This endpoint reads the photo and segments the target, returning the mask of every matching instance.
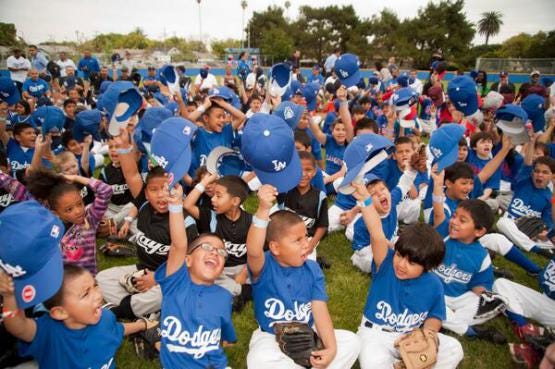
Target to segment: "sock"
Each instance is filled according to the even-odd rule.
[[[518,265],[527,271],[531,273],[539,273],[542,269],[523,254],[517,247],[513,245],[508,253],[504,255],[506,259]]]
[[[131,299],[132,295],[129,295],[124,298],[121,301],[119,305],[111,309],[111,310],[114,314],[118,320],[127,319],[127,320],[131,320],[136,319],[136,317],[131,307]]]
[[[467,329],[467,331],[465,333],[466,336],[471,337],[477,336],[477,334],[471,326],[470,325]]]
[[[521,315],[508,311],[505,312],[510,321],[514,322],[518,327],[524,326],[527,323],[526,318]]]

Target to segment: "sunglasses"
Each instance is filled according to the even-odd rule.
[[[225,249],[216,247],[208,243],[202,243],[198,245],[197,244],[194,248],[193,247],[189,253],[190,254],[199,248],[210,253],[211,252],[216,251],[218,255],[226,259],[228,255],[228,253]]]

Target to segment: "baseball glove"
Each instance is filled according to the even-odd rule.
[[[308,324],[293,322],[289,323],[278,323],[273,326],[277,342],[282,352],[292,359],[297,364],[306,368],[311,368],[310,358],[312,352],[323,349],[323,344],[318,336]]]
[[[485,291],[480,294],[478,308],[476,313],[473,319],[479,320],[483,319],[487,320],[492,318],[503,312],[508,304],[508,300],[504,297],[498,294],[487,291]]]
[[[532,216],[524,216],[514,221],[520,231],[525,234],[531,239],[534,239],[547,228],[544,222],[541,218]]]
[[[119,281],[120,285],[126,289],[128,293],[133,294],[140,293],[139,289],[137,289],[136,285],[137,279],[145,275],[146,271],[143,269],[136,271],[132,273],[125,274],[121,276]]]
[[[436,332],[425,328],[417,328],[411,332],[400,337],[394,343],[394,347],[398,349],[401,357],[401,361],[396,362],[394,366],[397,369],[428,369],[433,367],[437,360],[437,357],[439,342]]]

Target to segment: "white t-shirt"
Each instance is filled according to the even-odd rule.
[[[17,81],[23,83],[27,77],[27,71],[31,68],[31,64],[29,60],[22,56],[16,59],[14,55],[7,57],[7,68],[14,68],[18,69],[22,68],[26,68],[28,70],[14,72],[10,70],[10,76],[13,81]]]
[[[127,67],[130,74],[132,72],[133,68],[135,68],[136,63],[134,60],[130,59],[129,60],[124,58],[121,62],[121,65]]]
[[[60,66],[60,75],[61,77],[65,77],[67,75],[66,72],[66,67],[70,66],[77,70],[75,63],[71,59],[67,58],[64,62],[60,59],[56,61],[56,64]]]
[[[218,85],[216,77],[212,74],[210,73],[209,72],[207,76],[203,81],[199,73],[196,77],[194,84],[198,86],[199,85],[200,85],[199,89],[201,90],[206,89],[210,89]],[[202,85],[201,83],[202,80]]]

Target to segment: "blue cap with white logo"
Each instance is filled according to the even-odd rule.
[[[461,138],[464,136],[465,128],[461,125],[453,123],[444,124],[432,133],[429,143],[429,149],[434,159],[432,163],[438,165],[437,171],[439,172],[455,163],[458,156],[458,144]]]
[[[296,128],[303,114],[306,110],[304,106],[293,103],[289,101],[285,101],[278,105],[271,114],[278,116],[284,120],[292,129]]]
[[[361,78],[360,67],[360,62],[358,56],[349,53],[345,53],[338,57],[335,63],[334,69],[336,73],[342,84],[348,87],[354,86],[358,84]]]

